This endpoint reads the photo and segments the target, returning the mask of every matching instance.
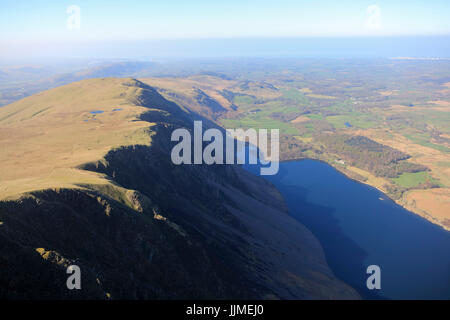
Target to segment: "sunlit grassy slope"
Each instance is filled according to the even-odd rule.
[[[79,165],[101,159],[110,150],[120,146],[133,145],[150,145],[152,123],[141,121],[138,116],[149,109],[139,105],[139,96],[143,90],[136,80],[107,78],[81,81],[34,95],[0,109],[0,199],[35,190],[64,187],[77,187],[82,184],[107,184],[108,182],[102,175],[76,169]]]

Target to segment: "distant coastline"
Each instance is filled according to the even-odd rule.
[[[388,59],[395,60],[417,60],[434,61],[441,61],[439,60],[446,61],[450,61],[450,58],[432,57],[392,57]]]

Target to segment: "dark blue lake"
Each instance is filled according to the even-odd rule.
[[[283,194],[292,216],[311,230],[320,241],[325,252],[328,263],[338,277],[355,288],[366,298],[415,299],[450,299],[450,233],[420,217],[404,209],[390,200],[382,193],[376,189],[349,179],[327,164],[311,160],[281,162],[279,173],[274,176],[266,176]],[[378,265],[381,269],[381,290],[368,290],[366,286],[367,275],[366,270],[369,265]],[[259,174],[258,166],[244,166],[247,170]]]

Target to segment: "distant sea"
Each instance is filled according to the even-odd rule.
[[[169,49],[176,48],[182,52],[184,57],[193,57],[197,56],[204,57],[243,57],[247,56],[262,57],[297,57],[320,58],[380,58],[403,57],[427,58],[431,57],[450,58],[450,35],[446,36],[384,37],[309,38],[270,38],[248,39],[214,39],[192,40],[180,40],[176,42],[170,40],[146,43],[144,47],[155,48],[158,44],[158,50],[165,51],[165,56],[179,56]]]
[[[44,60],[54,63],[58,61],[67,61],[74,58],[79,59],[132,59],[155,60],[200,58],[227,58],[246,57],[295,58],[385,58],[402,57],[425,58],[450,58],[450,35],[439,36],[357,37],[336,37],[330,38],[322,37],[280,38],[232,38],[216,39],[138,40],[108,41],[92,43],[86,45],[75,43],[63,47],[58,44],[48,44],[44,47],[33,48],[33,56],[19,54],[12,56],[0,55],[3,61],[13,60],[17,61],[21,59],[30,63],[30,59],[36,62]]]
[[[403,57],[426,58],[432,57],[445,58],[450,58],[450,35],[444,36],[377,37],[313,38],[277,38],[221,39],[159,40],[127,44],[135,49],[131,52],[147,52],[148,55],[164,57],[180,57],[184,58],[197,57],[275,57],[328,58],[382,58]]]

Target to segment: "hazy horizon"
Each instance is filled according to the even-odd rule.
[[[338,3],[334,1],[229,1],[225,3],[196,0],[189,3],[178,0],[161,3],[154,1],[143,2],[134,0],[126,1],[46,1],[32,2],[19,0],[1,5],[0,16],[0,58],[3,64],[68,59],[129,59],[168,58],[251,57],[324,57],[335,58],[358,57],[450,57],[450,20],[448,16],[450,5],[449,1],[342,1]]]
[[[272,58],[393,58],[401,57],[422,58],[450,58],[450,36],[421,36],[419,37],[378,37],[300,38],[261,38],[239,39],[195,39],[139,41],[129,41],[120,43],[112,42],[78,45],[73,46],[69,44],[49,45],[44,47],[29,45],[22,54],[7,54],[8,50],[0,53],[2,64],[51,63],[63,62],[69,60],[106,59],[145,60],[196,58],[245,58],[249,57]]]

